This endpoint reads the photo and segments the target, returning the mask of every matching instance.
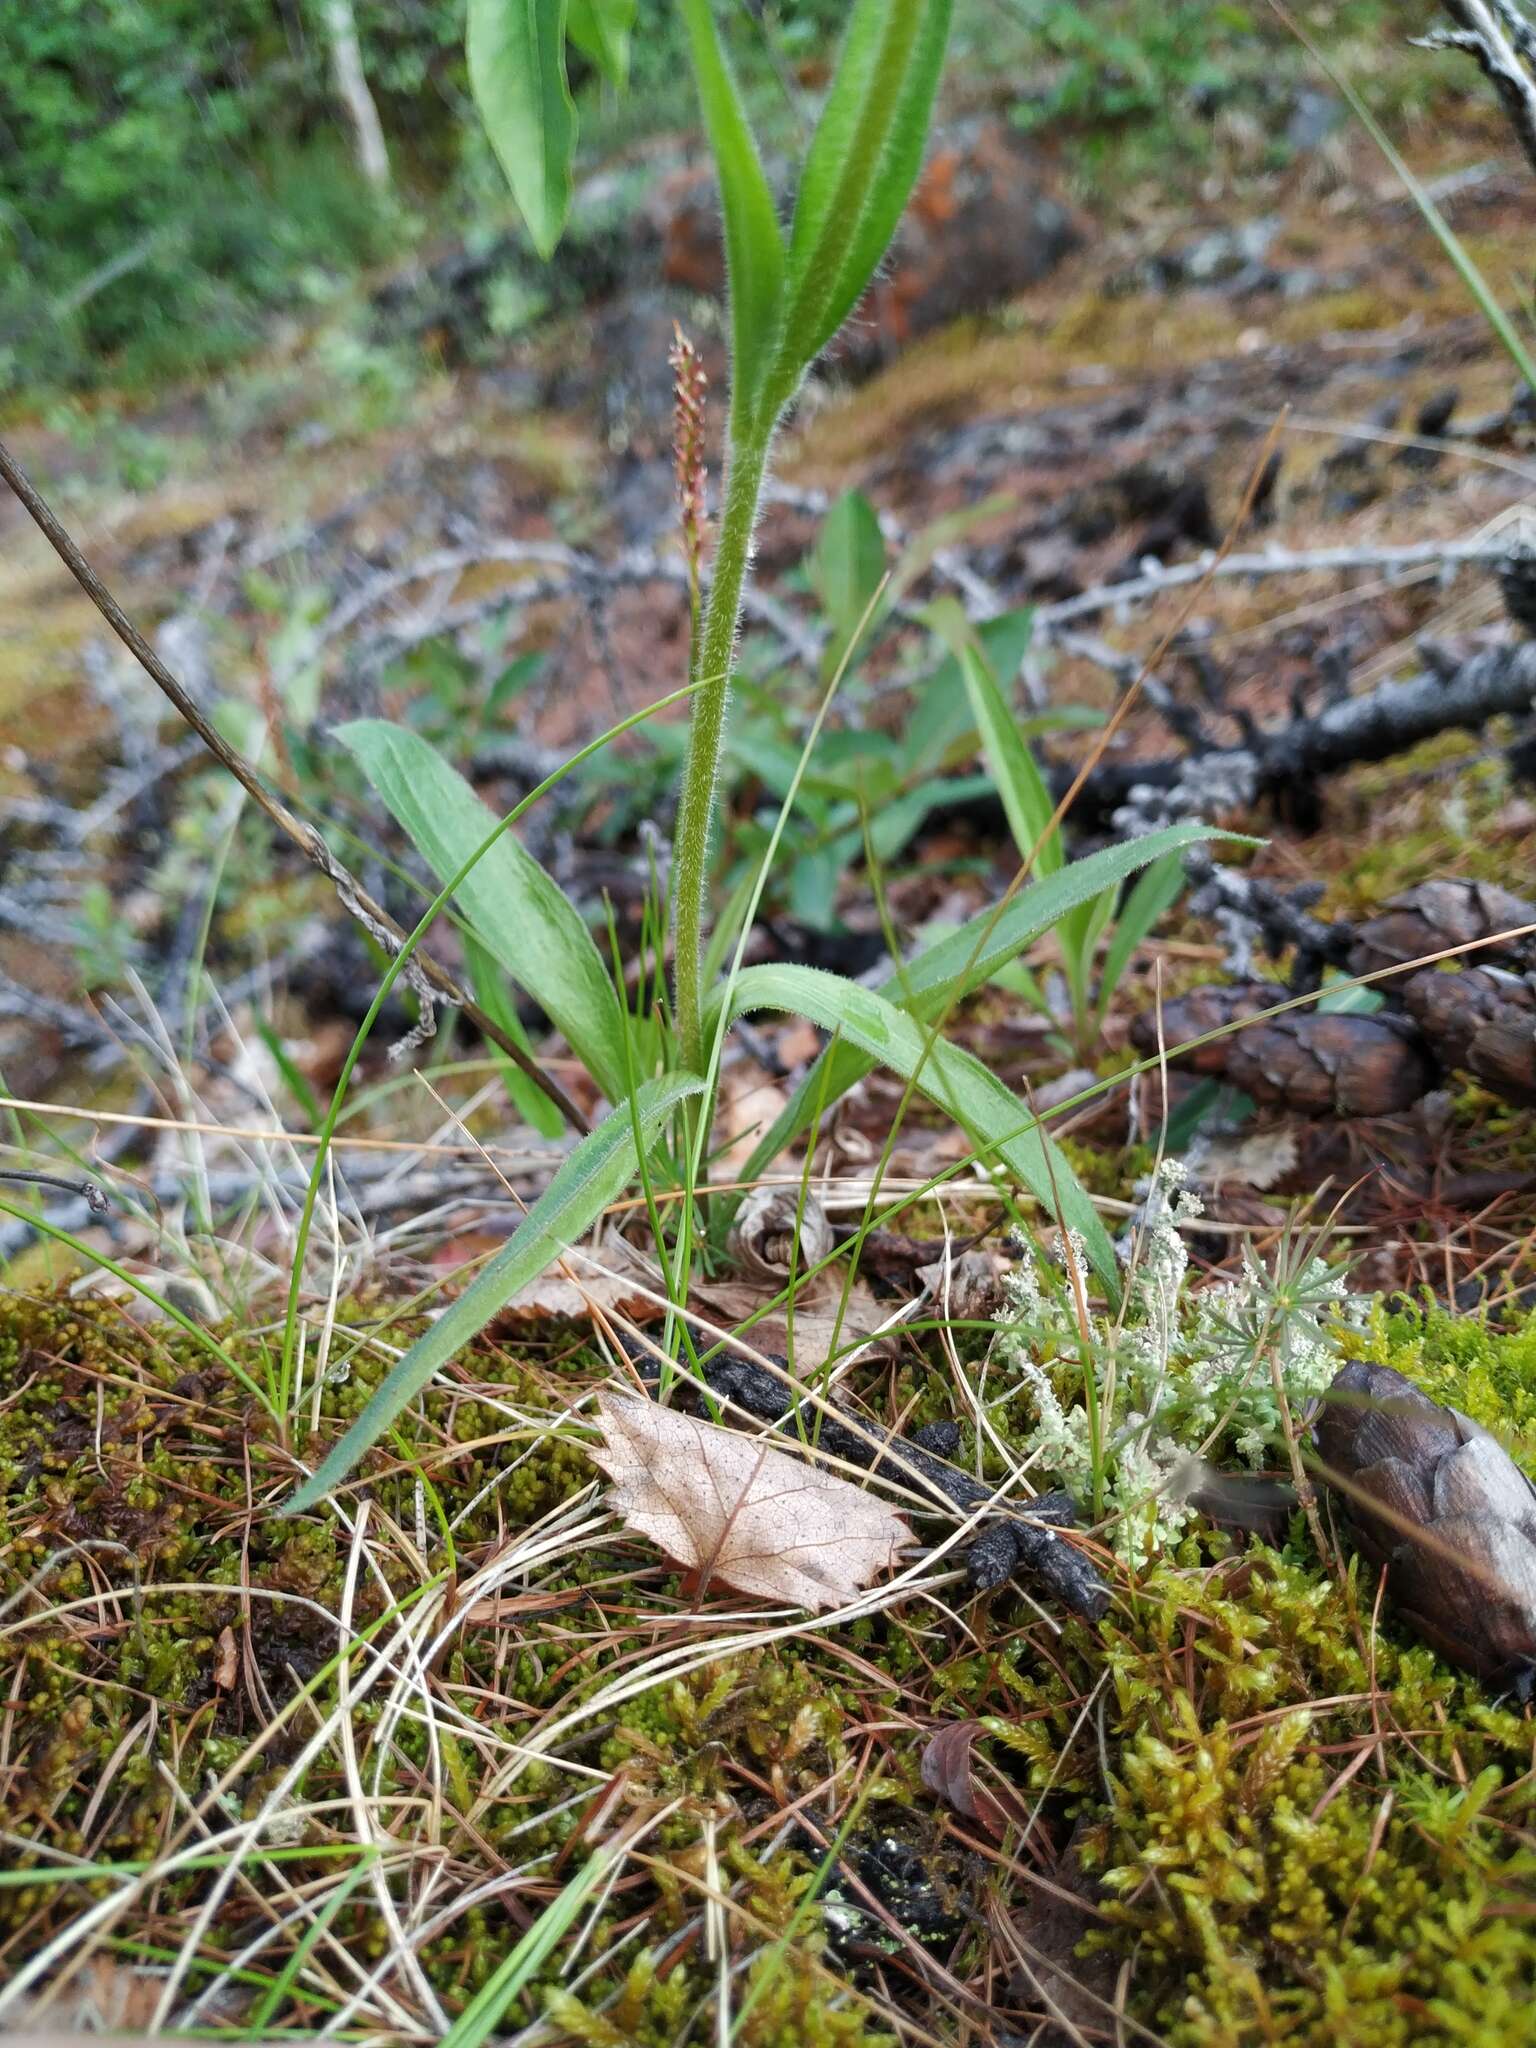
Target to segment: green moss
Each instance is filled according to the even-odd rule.
[[[1423,1388],[1434,1399],[1457,1408],[1494,1433],[1528,1469],[1536,1469],[1536,1315],[1527,1316],[1502,1329],[1491,1328],[1481,1317],[1451,1313],[1433,1305],[1417,1308],[1403,1305],[1390,1314],[1378,1304],[1366,1329],[1345,1334],[1342,1340],[1347,1354],[1391,1366]]]
[[[239,1766],[262,1728],[251,1686],[278,1703],[321,1674],[315,1708],[326,1710],[347,1561],[345,1528],[330,1516],[290,1524],[267,1511],[292,1482],[272,1419],[182,1330],[129,1323],[111,1303],[16,1296],[0,1312],[0,1595],[38,1606],[38,1625],[0,1637],[0,1687],[10,1704],[8,1826],[30,1838],[43,1865],[64,1854],[129,1860],[157,1855],[193,1796]],[[659,1939],[697,1915],[704,1817],[764,1939],[788,1925],[813,1866],[794,1843],[762,1865],[735,1844],[741,1825],[724,1764],[737,1759],[789,1804],[846,1773],[843,1700],[792,1643],[654,1686],[622,1706],[591,1753],[641,1801],[677,1804],[648,1844],[657,1861],[647,1904]],[[566,1426],[571,1384],[489,1345],[424,1395],[414,1433],[465,1569],[590,1483],[593,1468]],[[531,1709],[575,1706],[655,1645],[652,1632],[614,1633],[572,1659],[566,1614],[517,1628],[511,1670],[496,1664],[498,1632],[467,1627],[453,1642],[442,1675],[471,1704],[496,1692]],[[479,1809],[466,1849],[524,1867],[583,1854],[583,1815],[561,1774],[536,1765],[504,1800]],[[630,1969],[589,1989],[590,2027],[629,2026],[625,2039],[666,2041],[712,1991],[714,1964],[693,1955],[665,1970]],[[762,1979],[744,2041],[876,2042],[834,1972],[811,1981],[796,1968]],[[518,1939],[523,1926],[495,1904],[473,1907],[423,1950],[424,1967],[450,2011],[474,1995]],[[380,1765],[380,1793],[418,1801],[433,1744],[457,1807],[476,1804],[475,1756],[447,1727],[406,1719]],[[380,1303],[344,1303],[333,1354],[348,1370],[322,1393],[323,1436],[346,1426],[389,1367],[376,1336]],[[0,1889],[0,1934],[19,1933],[26,1953],[80,1909],[82,1886]],[[420,1582],[408,1552],[385,1541],[355,1588],[354,1619],[361,1627]],[[414,1474],[393,1445],[374,1454],[371,1490],[380,1516],[413,1531],[418,1508]],[[257,1813],[296,1751],[281,1737],[231,1787],[232,1811]],[[571,1594],[615,1574],[613,1551],[579,1550],[541,1573],[540,1590]],[[390,1927],[361,1897],[338,1917],[335,1930],[361,1956],[387,1954]],[[195,1907],[206,1877],[168,1879],[158,1896],[168,1916]],[[108,1626],[77,1633],[63,1609],[98,1598],[108,1585]],[[343,1788],[329,1753],[300,1785],[301,1796],[324,1800]],[[235,1328],[220,1333],[258,1384],[266,1378],[260,1347]],[[677,1578],[661,1572],[650,1586],[660,1613],[683,1603]],[[529,2021],[561,1977],[558,1957],[524,2002]],[[110,1796],[84,1839],[94,1793],[110,1765]],[[360,1737],[376,1724],[377,1704],[354,1707]],[[594,1951],[619,1932],[617,1919],[593,1929]],[[206,1936],[215,1946],[227,1930],[222,1914]],[[233,1648],[237,1678],[220,1677]]]
[[[1127,1186],[1150,1173],[1156,1162],[1155,1148],[1142,1144],[1108,1150],[1071,1137],[1058,1140],[1061,1149],[1082,1184],[1090,1194],[1119,1199]]]
[[[838,1948],[811,1893],[822,1851],[780,1816],[833,1813],[876,1764],[891,1829],[939,1843],[943,1815],[919,1768],[931,1730],[968,1720],[983,1772],[1015,1783],[1060,1845],[1072,1832],[1096,1908],[1081,1963],[1126,1970],[1126,2012],[1176,2048],[1272,2041],[1314,2048],[1531,2042],[1533,1856],[1532,1720],[1451,1668],[1375,1602],[1370,1575],[1322,1573],[1299,1518],[1284,1547],[1244,1549],[1198,1525],[1148,1570],[1122,1573],[1111,1617],[1044,1635],[1002,1593],[953,1624],[903,1609],[747,1651],[624,1700],[593,1725],[579,1754],[633,1810],[670,1808],[588,1938],[593,1958],[646,1922],[572,1997],[558,1952],[507,2019],[510,2032],[546,2013],[571,2041],[668,2048],[715,1998],[719,1973],[697,1936],[711,1843],[735,1899],[732,2005],[748,2048],[874,2048],[888,2039],[858,1993],[870,1946]],[[0,1585],[37,1610],[36,1625],[0,1638],[11,1781],[6,1823],[36,1859],[153,1857],[185,1816],[184,1798],[239,1767],[259,1729],[247,1672],[280,1704],[311,1679],[324,1712],[347,1558],[342,1524],[271,1516],[293,1470],[269,1419],[183,1332],[133,1326],[107,1305],[13,1298],[0,1314]],[[467,1571],[590,1479],[590,1463],[561,1422],[584,1359],[547,1371],[489,1345],[427,1393],[412,1432]],[[591,1547],[549,1562],[537,1590],[562,1596],[504,1629],[462,1629],[438,1670],[459,1705],[512,1701],[532,1716],[569,1711],[636,1667],[692,1596],[659,1561],[630,1581],[635,1552]],[[404,1720],[379,1764],[381,1794],[415,1802],[435,1754],[454,1809],[475,1815],[472,1832],[444,1817],[451,1853],[563,1881],[588,1853],[588,1811],[563,1772],[540,1763],[482,1807],[475,1748],[447,1721]],[[1340,1338],[1502,1430],[1523,1455],[1536,1448],[1536,1322],[1499,1332],[1469,1318],[1401,1307]],[[421,1949],[422,1966],[450,2015],[489,1981],[525,1926],[496,1896],[474,1902]],[[31,1953],[101,1888],[93,1882],[0,1890],[0,1933]],[[864,1389],[914,1422],[954,1412],[948,1369],[915,1349]],[[384,1304],[349,1304],[350,1376],[325,1390],[326,1434],[343,1426],[387,1368],[372,1342]],[[979,1468],[998,1477],[1032,1425],[1032,1403],[987,1368],[991,1426]],[[372,1461],[376,1525],[416,1530],[417,1488],[396,1444]],[[407,1546],[383,1542],[353,1607],[361,1624],[420,1582]],[[365,1886],[339,1912],[333,1930],[359,1958],[385,1957],[393,1936]],[[232,1783],[229,1811],[254,1815],[298,1751],[282,1737]],[[939,1946],[962,1975],[984,1939],[979,1893]],[[187,1873],[156,1892],[167,1930],[205,1898],[207,1877]],[[207,1932],[208,1956],[236,1940],[248,1910],[237,1886]],[[302,1796],[323,1800],[345,1789],[335,1756],[312,1765]],[[335,1882],[335,1864],[290,1864],[291,1881]],[[258,1345],[224,1332],[258,1382],[266,1371]],[[1008,1858],[977,1871],[1006,1904]],[[353,1709],[361,1745],[379,1724],[371,1699]],[[297,2005],[272,2023],[315,2026],[325,2015]],[[240,1677],[219,1681],[232,1642]]]
[[[1513,2047],[1532,2040],[1527,1992],[1534,1953],[1529,1930],[1508,1913],[1536,1878],[1536,1857],[1507,1824],[1529,1816],[1529,1793],[1503,1795],[1503,1775],[1493,1766],[1470,1785],[1442,1784],[1425,1773],[1362,1774],[1339,1790],[1339,1761],[1314,1750],[1313,1716],[1301,1707],[1245,1739],[1224,1721],[1202,1724],[1187,1696],[1177,1696],[1174,1724],[1137,1729],[1122,1754],[1109,1815],[1090,1846],[1114,1928],[1088,1937],[1088,1947],[1136,1945],[1142,2012],[1174,2045],[1279,2040],[1302,2043],[1416,2044],[1476,2039]]]
[[[874,2026],[832,1974],[806,1967],[816,1947],[801,1941],[790,1956],[770,1951],[755,1960],[733,1996],[734,2039],[750,2048],[894,2048],[896,2035]],[[660,1976],[654,1955],[648,1951],[630,1968],[613,2002],[602,2011],[556,1987],[549,1991],[545,2013],[569,2040],[590,2048],[672,2048],[682,2038],[689,2000],[697,1996],[697,1987],[683,1971]]]
[[[1271,2040],[1308,2048],[1404,2048],[1483,2040],[1508,2048],[1536,2040],[1526,1987],[1535,1967],[1536,1846],[1531,1717],[1446,1664],[1406,1628],[1373,1614],[1374,1580],[1351,1569],[1338,1584],[1319,1570],[1299,1519],[1286,1546],[1216,1560],[1219,1540],[1197,1534],[1140,1579],[1097,1632],[1069,1624],[1048,1660],[987,1650],[948,1664],[934,1706],[942,1721],[980,1714],[975,1751],[1059,1815],[1105,1920],[1089,1924],[1078,1956],[1128,1971],[1127,2009],[1174,2048],[1240,2048]],[[1524,1385],[1532,1353],[1527,1335],[1472,1343],[1453,1318],[1384,1317],[1376,1334],[1405,1366],[1413,1349],[1460,1394],[1481,1369],[1500,1387]]]
[[[1531,835],[1512,836],[1502,821],[1511,793],[1508,772],[1501,760],[1481,758],[1476,741],[1463,733],[1445,733],[1381,767],[1357,769],[1343,786],[1335,845],[1318,856],[1318,871],[1335,877],[1323,902],[1326,913],[1351,917],[1370,916],[1388,899],[1427,880],[1455,876],[1509,885],[1511,876],[1530,871]]]

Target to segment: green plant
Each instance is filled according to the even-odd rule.
[[[314,133],[317,113],[331,111],[324,52],[287,33],[260,0],[236,0],[216,10],[183,0],[148,7],[123,0],[61,0],[45,9],[5,9],[0,21],[0,381],[52,386],[135,382],[223,361],[251,346],[264,308],[296,297],[296,280],[306,267],[365,257],[378,247],[379,210],[362,188],[337,137]]]
[[[1221,26],[1235,39],[1252,35],[1253,21],[1247,9],[1228,5],[1212,9],[1195,0],[1176,0],[1168,6],[1087,7],[1076,0],[1050,0],[1037,17],[1036,34],[1060,64],[1049,93],[1015,111],[1019,124],[1034,127],[1055,120],[1073,121],[1096,132],[1119,125],[1165,119],[1170,99],[1225,86],[1231,57],[1215,40],[1212,29]]]
[[[803,164],[790,235],[787,243],[707,0],[682,0],[704,116],[719,172],[724,209],[731,320],[731,386],[727,465],[712,580],[689,674],[698,683],[676,831],[674,922],[676,1020],[684,1059],[696,1067],[705,1059],[701,973],[712,815],[743,591],[772,440],[805,372],[862,295],[893,231],[918,170],[948,33],[950,0],[896,0],[893,5],[856,4],[823,115]]]
[[[1037,937],[1205,829],[1185,826],[1060,867],[902,966],[884,990],[870,990],[806,967],[739,965],[706,986],[705,926],[718,779],[745,577],[773,435],[807,368],[861,296],[886,245],[917,172],[948,31],[949,0],[857,0],[823,112],[802,166],[791,231],[785,237],[707,0],[679,0],[723,196],[729,279],[732,382],[723,504],[710,581],[689,664],[690,732],[680,794],[673,873],[674,1006],[640,1017],[610,979],[577,911],[511,834],[453,769],[414,733],[366,719],[344,729],[344,741],[444,885],[426,920],[452,895],[488,954],[542,1004],[615,1108],[580,1145],[504,1249],[405,1355],[288,1507],[297,1512],[344,1478],[414,1394],[639,1173],[658,1225],[651,1160],[659,1145],[679,1194],[671,1236],[656,1235],[675,1289],[686,1289],[697,1232],[719,1231],[721,1206],[708,1209],[704,1164],[723,1037],[750,1010],[796,1011],[826,1029],[834,1043],[758,1151],[766,1159],[799,1136],[862,1074],[883,1063],[960,1124],[981,1154],[1068,1224],[1110,1294],[1119,1287],[1113,1248],[1092,1204],[1036,1117],[974,1057],[944,1040],[941,1027],[952,1005]],[[563,8],[477,0],[470,19],[476,86],[516,193],[543,241],[558,233],[574,137],[563,95]],[[879,605],[876,593],[849,635],[780,807],[787,819],[856,633]],[[364,1030],[406,961],[393,961]],[[352,1061],[347,1062],[326,1128],[332,1130]],[[740,917],[749,928],[763,875]],[[286,1350],[293,1351],[297,1278]]]
[[[777,666],[764,676],[742,673],[722,763],[723,791],[734,799],[745,787],[771,800],[771,807],[733,823],[726,872],[727,907],[716,924],[712,953],[735,939],[739,918],[756,885],[768,840],[779,829],[779,857],[768,877],[763,906],[789,913],[814,932],[837,930],[839,886],[864,861],[883,867],[899,859],[934,809],[983,795],[992,787],[988,776],[964,772],[974,754],[977,735],[952,651],[906,689],[907,709],[892,730],[882,723],[880,704],[860,673],[886,640],[888,626],[905,627],[898,600],[927,566],[935,547],[956,537],[955,519],[912,537],[890,564],[877,517],[864,495],[851,489],[829,507],[804,577],[821,601],[826,628],[823,674],[842,672],[838,693],[846,716],[823,731],[813,757],[801,768],[802,741],[811,715],[804,688]],[[1021,609],[987,621],[977,631],[981,645],[1000,670],[1015,671],[1029,646],[1031,614]],[[1033,714],[1019,723],[1021,733],[1096,726],[1098,714],[1068,705]],[[778,827],[774,815],[799,776],[794,812]]]
[[[931,608],[930,616],[958,664],[987,761],[1022,861],[1047,874],[1060,871],[1066,858],[1054,802],[1028,744],[1027,728],[1018,720],[1001,687],[985,645],[953,598]],[[1069,1050],[1077,1058],[1092,1059],[1117,981],[1136,949],[1183,890],[1184,878],[1180,857],[1174,852],[1151,862],[1124,896],[1118,884],[1064,916],[1054,930],[1069,1000],[1072,1026]],[[1018,960],[1008,963],[993,979],[1050,1018],[1056,1009],[1036,976]],[[1095,964],[1101,942],[1106,949],[1096,975]]]

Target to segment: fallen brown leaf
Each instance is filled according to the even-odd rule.
[[[217,1640],[213,1679],[216,1688],[223,1691],[232,1690],[238,1679],[238,1656],[234,1634],[231,1627],[225,1626]]]
[[[660,1276],[626,1240],[614,1234],[593,1254],[571,1251],[518,1291],[497,1314],[492,1330],[548,1320],[579,1321],[589,1318],[594,1308],[633,1322],[651,1321],[663,1311],[653,1296],[661,1291]]]
[[[744,1434],[627,1395],[604,1393],[596,1405],[605,1443],[590,1454],[614,1483],[612,1502],[630,1529],[649,1538],[678,1563],[743,1593],[816,1611],[844,1604],[880,1572],[894,1565],[911,1535],[904,1521],[878,1498],[836,1475],[821,1471]]]
[[[1028,1803],[1010,1788],[1001,1784],[996,1794],[979,1782],[972,1760],[973,1743],[983,1724],[972,1720],[944,1725],[930,1739],[923,1752],[919,1769],[924,1784],[963,1817],[974,1820],[997,1840],[1003,1839],[1010,1825],[1027,1826],[1030,1818]]]
[[[793,1364],[797,1377],[804,1380],[827,1360],[835,1344],[839,1355],[869,1339],[889,1320],[896,1304],[879,1302],[865,1282],[855,1282],[840,1316],[841,1282],[831,1276],[797,1289],[795,1312],[792,1320]],[[692,1289],[692,1304],[719,1326],[733,1331],[780,1290],[762,1283],[722,1282]],[[782,1307],[763,1316],[742,1333],[742,1343],[758,1354],[787,1358],[791,1348],[791,1321]]]
[[[823,1041],[816,1027],[805,1020],[792,1019],[778,1033],[776,1048],[779,1060],[788,1071],[806,1065],[818,1056]]]

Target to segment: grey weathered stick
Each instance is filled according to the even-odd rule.
[[[1476,539],[1468,541],[1435,541],[1394,546],[1328,548],[1235,553],[1216,563],[1208,558],[1149,570],[1122,582],[1097,586],[1073,596],[1035,609],[1036,629],[1054,634],[1060,626],[1145,598],[1154,598],[1213,576],[1228,579],[1367,571],[1403,574],[1434,572],[1472,566],[1496,567],[1510,555],[1511,543],[1504,539]]]
[[[296,817],[217,731],[107,589],[4,442],[0,440],[0,473],[75,579],[115,633],[221,765],[239,782],[275,826],[330,880],[345,908],[381,942],[398,950],[408,935],[332,855],[319,831]],[[413,984],[426,1005],[435,994],[456,1006],[525,1073],[578,1131],[587,1131],[587,1121],[555,1081],[485,1013],[434,958],[418,946],[411,963]]]
[[[1447,730],[1479,730],[1496,716],[1527,716],[1536,705],[1536,642],[1525,640],[1481,649],[1461,661],[1435,659],[1415,676],[1325,705],[1317,714],[1271,728],[1255,727],[1246,744],[1181,756],[1099,763],[1083,790],[1084,807],[1105,818],[1133,810],[1141,830],[1183,815],[1207,816],[1248,805],[1285,788],[1306,791],[1322,776],[1349,766],[1387,759]],[[1420,654],[1437,652],[1421,643]]]
[[[1536,170],[1536,80],[1530,68],[1536,57],[1536,35],[1511,0],[1443,0],[1447,11],[1460,26],[1455,30],[1436,30],[1416,40],[1421,48],[1453,49],[1472,56],[1494,87],[1509,122],[1530,165]]]

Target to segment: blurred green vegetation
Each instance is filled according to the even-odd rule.
[[[283,314],[306,323],[353,288],[360,272],[404,257],[434,234],[491,233],[510,224],[511,208],[469,104],[462,49],[464,0],[352,0],[365,71],[391,153],[394,183],[382,198],[361,176],[333,81],[322,0],[21,0],[0,10],[0,397],[30,403],[59,390],[137,391],[214,372],[262,348]],[[1226,113],[1249,119],[1253,169],[1273,168],[1296,144],[1288,130],[1308,61],[1260,0],[957,0],[952,101],[996,108],[1045,137],[1078,188],[1112,192],[1151,173],[1171,189],[1218,146]],[[845,0],[722,0],[722,10],[763,133],[788,148],[808,122]],[[640,0],[630,95],[620,103],[594,77],[573,73],[589,164],[641,137],[691,127],[695,115],[672,0]],[[1406,41],[1435,12],[1430,0],[1340,0],[1296,11],[1386,112],[1411,113],[1444,74]]]

